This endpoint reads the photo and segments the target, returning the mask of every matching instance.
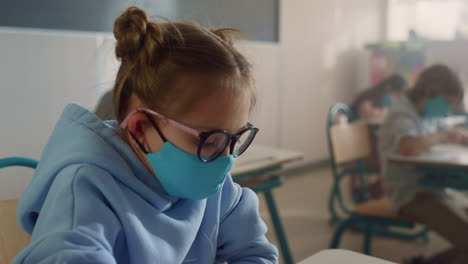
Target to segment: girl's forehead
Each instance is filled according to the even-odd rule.
[[[249,86],[244,87],[242,82],[229,75],[216,73],[181,73],[174,81],[171,88],[173,93],[171,97],[173,102],[167,104],[169,112],[162,111],[167,114],[172,118],[186,125],[196,129],[205,130],[221,129],[231,132],[236,130],[246,125],[251,107],[252,91]]]
[[[194,128],[202,130],[210,130],[219,129],[228,131],[234,133],[247,124],[250,110],[250,101],[248,93],[244,93],[228,91],[220,91],[201,98],[201,100],[193,104],[188,111],[181,115],[181,121]]]

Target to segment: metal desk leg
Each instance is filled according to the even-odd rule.
[[[271,219],[272,219],[273,224],[275,231],[280,247],[281,253],[282,253],[285,264],[292,264],[294,263],[290,252],[288,244],[278,212],[274,198],[270,189],[264,192]]]

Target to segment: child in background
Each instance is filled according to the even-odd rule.
[[[436,130],[430,121],[448,116],[462,103],[464,92],[462,85],[456,74],[444,65],[434,65],[423,71],[413,88],[396,104],[392,108],[380,131],[379,146],[382,161],[383,179],[383,184],[386,195],[391,199],[401,216],[426,225],[446,239],[452,244],[452,248],[428,260],[418,258],[407,263],[434,263],[455,264],[468,263],[468,205],[468,201],[463,195],[452,190],[446,191],[424,187],[418,183],[423,174],[419,171],[410,167],[388,163],[386,158],[396,154],[408,156],[418,155],[428,150],[435,144],[447,143],[464,144],[468,143],[467,135],[458,130],[452,129],[442,131]]]
[[[277,263],[278,251],[266,238],[267,227],[259,216],[257,196],[250,190],[240,188],[228,174],[235,158],[245,152],[259,130],[247,121],[256,101],[250,63],[234,48],[231,37],[232,29],[208,29],[190,23],[150,23],[146,12],[132,6],[115,21],[116,55],[121,61],[113,93],[116,121],[104,122],[91,112],[77,105],[67,105],[43,153],[34,177],[20,200],[17,211],[20,224],[32,237],[29,245],[15,258],[14,263],[136,263]]]
[[[371,140],[371,154],[364,161],[364,168],[368,171],[372,171],[375,173],[366,175],[366,185],[371,198],[378,199],[383,196],[383,192],[381,184],[379,151],[377,145],[377,138],[378,126],[383,122],[387,115],[389,109],[394,103],[399,101],[406,86],[406,81],[399,74],[393,74],[383,80],[375,86],[357,96],[351,108],[357,119],[364,120],[369,122],[369,131],[372,136]],[[365,197],[361,190],[361,180],[359,175],[351,175],[350,187],[355,201],[363,201]],[[353,162],[350,167],[357,166]]]
[[[113,92],[114,91],[110,90],[105,93],[102,96],[99,100],[99,101],[95,109],[95,114],[102,120],[115,120],[115,116],[113,102]]]
[[[351,105],[351,108],[356,115],[357,118],[365,120],[380,120],[383,122],[389,109],[393,103],[398,101],[403,93],[403,92],[406,87],[406,82],[399,74],[394,74],[389,76],[373,87],[359,94]]]

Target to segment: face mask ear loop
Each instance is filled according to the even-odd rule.
[[[143,151],[145,155],[149,153],[145,148],[138,140],[134,135],[133,133],[129,132],[129,133],[133,139],[134,139],[137,144],[138,148],[142,150]]]
[[[153,119],[149,116],[148,115],[147,113],[143,112],[152,125],[156,130],[159,135],[163,141],[164,144],[165,142],[166,144],[167,140],[160,130],[158,126]]]

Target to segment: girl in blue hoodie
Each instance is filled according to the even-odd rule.
[[[30,243],[15,259],[13,263],[136,263],[277,263],[277,249],[265,239],[267,228],[259,216],[257,196],[250,190],[241,188],[233,182],[229,172],[235,158],[246,151],[259,130],[247,121],[255,100],[253,80],[250,64],[234,47],[230,37],[232,29],[208,29],[190,23],[160,23],[150,22],[145,12],[135,7],[130,7],[115,21],[116,55],[121,61],[113,92],[116,120],[103,122],[92,113],[77,105],[68,105],[57,124],[43,153],[34,177],[20,200],[17,211],[19,221],[24,230],[32,235]]]

